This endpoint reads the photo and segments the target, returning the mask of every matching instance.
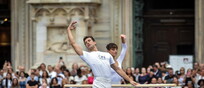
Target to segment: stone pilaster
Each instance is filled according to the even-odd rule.
[[[197,62],[204,63],[204,45],[203,47],[204,41],[204,24],[203,26],[204,22],[204,16],[203,18],[204,14],[204,1],[202,0],[195,0],[195,58]]]

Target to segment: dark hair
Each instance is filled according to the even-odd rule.
[[[18,79],[16,78],[15,77],[12,81],[12,85],[13,87],[17,87],[18,85]],[[14,80],[17,80],[17,83],[15,84],[14,85]]]
[[[69,70],[67,69],[63,70],[67,72],[68,72],[69,76],[71,76],[71,74]],[[65,73],[63,72],[62,72],[63,74]]]
[[[44,72],[46,74],[46,78],[49,78],[49,75],[47,71],[43,71],[42,76],[43,79],[44,77]]]
[[[200,79],[198,82],[198,85],[201,85],[201,82],[204,82],[204,79]]]
[[[158,68],[158,66],[156,65],[151,66],[154,67]]]
[[[82,76],[82,74],[80,73],[82,73],[80,68],[78,69],[77,70],[77,74],[79,77],[80,79]]]
[[[57,77],[53,77],[55,78],[52,78],[50,85],[50,88],[53,84],[53,82],[55,79],[57,84],[58,82],[58,81]]]
[[[118,46],[114,43],[109,43],[108,45],[107,43],[106,49],[109,50],[113,48],[119,49],[118,48]]]
[[[89,38],[90,38],[94,41],[96,40],[91,36],[85,36],[83,39],[84,43],[86,39]]]

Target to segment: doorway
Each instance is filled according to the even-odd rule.
[[[0,14],[1,12],[0,17],[0,68],[2,68],[5,61],[7,61],[11,62],[11,25],[10,21],[11,23],[10,16],[11,14],[10,13],[11,9],[10,11],[10,0],[0,0]]]
[[[144,0],[144,9],[143,13],[144,25],[143,24],[144,42],[143,46],[144,52],[144,57],[143,66],[146,66],[154,64],[156,62],[168,61],[169,57],[169,55],[194,55],[194,0],[183,1],[181,0]]]

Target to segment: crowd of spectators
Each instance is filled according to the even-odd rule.
[[[29,72],[25,72],[25,67],[23,66],[18,66],[18,70],[14,71],[10,62],[5,62],[3,67],[0,71],[0,88],[63,88],[65,84],[92,84],[94,79],[94,76],[91,70],[88,66],[84,65],[80,65],[80,66],[76,63],[73,64],[71,69],[68,69],[64,63],[63,64],[63,60],[59,60],[59,61],[55,66],[49,65],[47,65],[43,63],[37,68],[30,69]],[[193,64],[193,68],[192,69],[190,68],[186,69],[182,66],[179,71],[174,71],[174,69],[169,66],[166,65],[168,64],[163,62],[159,63],[157,61],[154,65],[149,65],[146,69],[145,67],[139,68],[129,67],[124,69],[127,75],[135,81],[141,84],[166,84],[173,83],[179,86],[186,88],[204,88],[204,64],[197,63],[197,62]],[[121,80],[121,84],[128,84],[129,82],[125,80]]]

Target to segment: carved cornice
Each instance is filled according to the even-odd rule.
[[[61,4],[59,3],[68,4],[66,3],[71,4],[83,3],[88,4],[101,4],[101,0],[28,0],[27,3],[32,4]]]

